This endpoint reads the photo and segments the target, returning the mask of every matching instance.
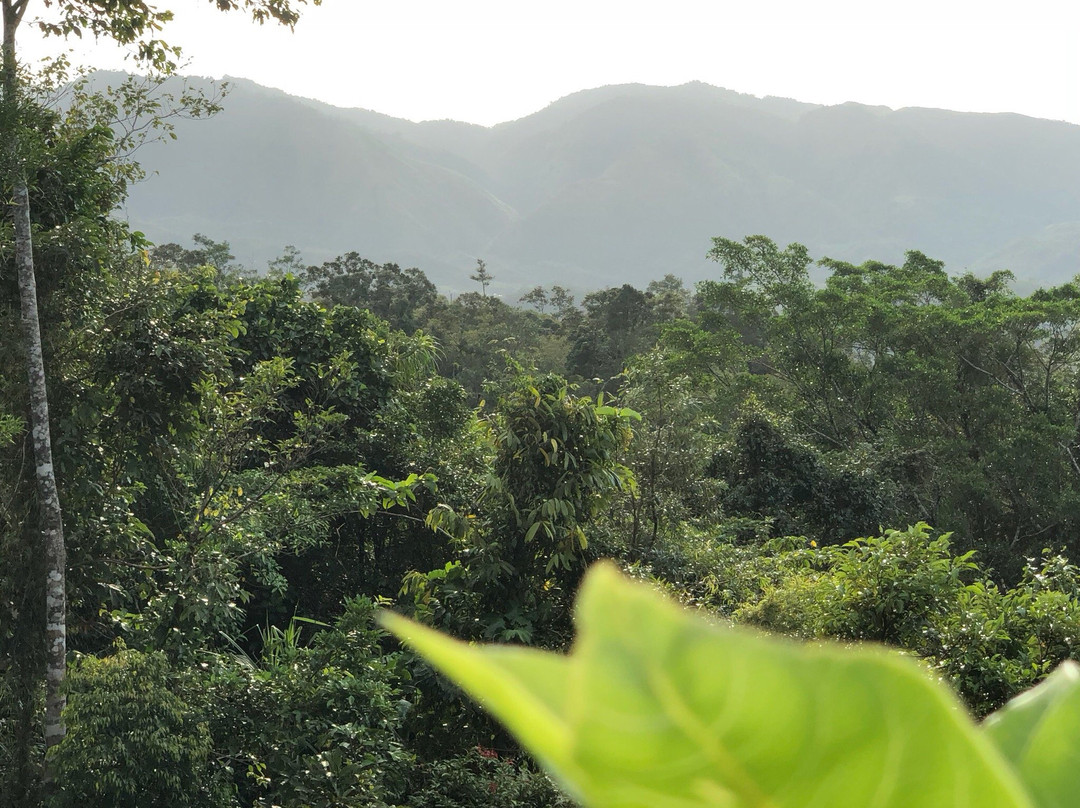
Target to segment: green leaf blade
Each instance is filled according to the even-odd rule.
[[[911,661],[882,650],[797,645],[713,624],[679,608],[647,588],[627,581],[603,563],[589,572],[578,599],[578,637],[569,658],[517,649],[467,647],[468,660],[405,637],[487,705],[585,805],[602,808],[1036,808],[1007,763],[951,695]],[[540,732],[535,725],[546,720],[551,726]]]
[[[567,754],[572,743],[565,717],[569,668],[566,658],[522,646],[476,646],[456,640],[393,613],[382,612],[379,619],[383,626],[413,647],[501,720],[545,765],[568,791],[574,794],[577,778],[564,775],[577,768]]]
[[[1031,793],[1037,808],[1071,808],[1080,802],[1080,665],[1067,660],[1037,687],[1015,698],[984,721],[984,730],[1015,768]]]
[[[660,791],[690,804],[707,805],[718,787],[730,793],[734,806],[1015,806],[1030,805],[1018,784],[959,708],[911,662],[879,650],[802,647],[712,625],[622,580],[613,570],[601,568],[591,574],[578,603],[579,642],[573,655],[585,671],[582,705],[588,705],[588,717],[576,725],[576,752],[584,769],[597,775],[595,805],[607,805],[599,795],[624,792],[629,782],[647,780]]]

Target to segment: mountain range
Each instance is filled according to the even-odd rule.
[[[891,109],[852,103],[828,106],[746,95],[700,83],[671,87],[612,85],[567,96],[531,116],[490,127],[451,121],[410,122],[366,110],[338,108],[234,78],[222,112],[207,121],[180,121],[175,142],[148,145],[137,155],[150,177],[132,188],[125,212],[132,225],[156,241],[188,244],[194,232],[230,242],[239,261],[258,268],[293,244],[313,264],[351,250],[375,261],[420,267],[446,291],[468,289],[477,258],[484,259],[499,291],[508,294],[538,284],[559,283],[582,291],[629,282],[641,286],[670,272],[690,281],[716,274],[717,267],[704,258],[713,238],[764,234],[783,244],[798,240],[817,257],[898,262],[912,248],[944,261],[952,272],[1012,269],[1020,287],[1062,282],[1080,271],[1080,126],[1010,114],[977,114],[918,108]]]

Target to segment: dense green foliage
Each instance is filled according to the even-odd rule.
[[[1048,556],[1038,563],[1029,562],[1015,588],[1000,589],[972,558],[974,553],[952,554],[948,535],[936,535],[923,522],[904,531],[890,530],[882,536],[857,540],[838,547],[782,549],[773,556],[773,578],[734,610],[735,618],[798,637],[878,642],[907,649],[922,657],[950,681],[977,714],[990,712],[1018,692],[1035,684],[1063,659],[1077,657],[1080,622],[1080,571],[1061,556]]]
[[[1007,272],[986,279],[949,277],[940,264],[913,252],[902,267],[824,262],[830,274],[822,287],[809,280],[810,258],[797,246],[782,250],[757,236],[740,243],[719,239],[712,255],[724,265],[725,280],[702,283],[698,295],[708,354],[697,354],[713,365],[737,355],[758,377],[750,381],[769,410],[786,414],[793,434],[820,460],[795,450],[807,472],[802,481],[813,490],[813,466],[823,464],[844,477],[863,476],[862,493],[813,494],[800,509],[811,522],[784,526],[832,540],[862,535],[876,526],[873,520],[921,519],[953,530],[1003,572],[1014,574],[1022,559],[1042,547],[1067,544],[1073,536],[1080,473],[1074,459],[1078,439],[1075,401],[1071,391],[1077,368],[1080,291],[1072,284],[1018,298],[1009,291]],[[810,511],[823,505],[833,510],[853,508],[852,521],[826,533]],[[771,505],[763,475],[774,471],[768,466],[741,472],[765,488],[766,500],[752,506]]]
[[[220,787],[210,767],[211,738],[206,724],[178,691],[166,657],[160,653],[143,654],[132,650],[122,649],[104,659],[86,658],[71,672],[66,713],[70,731],[56,751],[57,778],[61,786],[53,804],[68,806],[91,804],[131,807],[149,804],[196,806],[216,804]]]
[[[572,642],[571,602],[589,563],[606,556],[696,608],[807,640],[871,641],[904,648],[952,684],[974,714],[990,714],[1080,650],[1080,572],[1073,563],[1080,492],[1080,289],[1072,284],[1019,297],[1005,274],[955,277],[918,252],[900,266],[822,262],[825,278],[815,284],[807,250],[755,237],[713,245],[722,271],[690,293],[677,278],[589,292],[578,306],[565,287],[535,287],[514,306],[487,292],[498,267],[472,269],[481,292],[443,298],[421,271],[347,255],[313,268],[290,249],[262,275],[236,263],[228,244],[197,235],[194,246],[152,245],[110,217],[130,175],[112,168],[118,146],[110,130],[39,110],[46,141],[33,185],[56,460],[69,540],[69,734],[56,749],[52,805],[359,806],[546,806],[568,804],[509,734],[424,662],[373,626],[377,604],[460,636],[562,650]],[[0,803],[42,805],[43,581],[19,345],[5,338],[0,352]],[[18,315],[7,229],[0,231],[0,328],[14,334]],[[637,698],[613,686],[610,698]]]

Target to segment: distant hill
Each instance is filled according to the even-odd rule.
[[[132,224],[155,240],[187,243],[194,232],[231,242],[239,261],[259,267],[293,243],[313,263],[352,249],[376,261],[420,266],[442,288],[469,288],[468,274],[481,256],[507,294],[540,282],[591,288],[626,282],[642,285],[670,271],[692,281],[716,272],[704,256],[714,236],[768,235],[778,242],[802,241],[814,255],[850,260],[899,261],[912,248],[946,261],[952,271],[1010,268],[1027,284],[1060,282],[1080,271],[1080,126],[1007,114],[976,114],[912,108],[899,110],[850,104],[827,107],[774,98],[757,98],[695,82],[678,87],[612,86],[575,93],[528,117],[489,128],[452,121],[414,123],[365,110],[337,108],[234,79],[223,113],[209,121],[180,123],[178,142],[146,147],[138,156],[153,177],[133,188],[126,210]]]

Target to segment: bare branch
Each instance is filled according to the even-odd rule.
[[[993,373],[974,363],[965,356],[961,355],[961,360],[975,370],[984,374],[993,380],[1004,389],[1013,394],[1022,398],[1024,397],[1022,392],[1009,384]]]

